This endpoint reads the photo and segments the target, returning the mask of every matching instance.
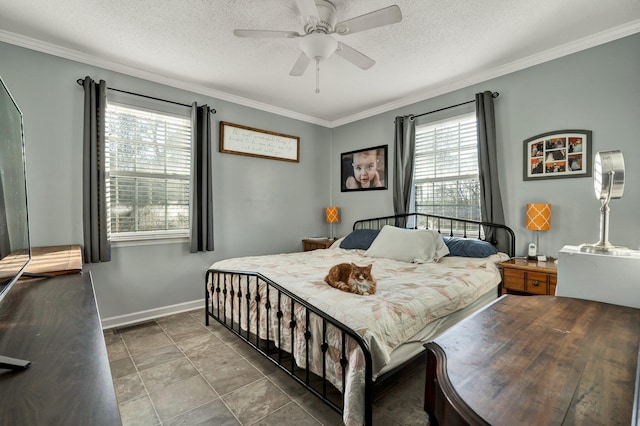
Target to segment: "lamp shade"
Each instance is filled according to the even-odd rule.
[[[339,220],[338,207],[332,206],[326,208],[325,212],[326,216],[326,221],[329,223],[337,223]]]
[[[550,229],[551,211],[551,204],[544,204],[540,203],[536,204],[531,203],[527,205],[526,227],[530,230],[542,231],[546,231]]]

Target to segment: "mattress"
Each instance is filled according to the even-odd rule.
[[[457,323],[483,308],[497,299],[499,283],[496,287],[488,291],[466,307],[438,319],[428,324],[414,336],[404,343],[396,348],[390,355],[390,362],[382,368],[378,375],[380,376],[401,366],[413,358],[424,350],[424,344],[431,341],[443,332]]]

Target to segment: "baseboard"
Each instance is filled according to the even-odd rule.
[[[124,315],[101,319],[102,329],[104,330],[133,324],[146,321],[157,318],[176,314],[193,310],[205,308],[205,300],[203,299],[193,301],[142,311]],[[204,311],[203,313],[203,322],[204,320]]]

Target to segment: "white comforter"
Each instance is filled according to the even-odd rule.
[[[386,259],[365,257],[363,250],[332,249],[274,255],[233,258],[214,263],[211,268],[235,271],[250,271],[259,273],[292,292],[349,327],[363,337],[372,355],[374,378],[389,361],[391,352],[431,322],[465,307],[482,295],[495,288],[501,279],[497,263],[509,258],[501,253],[484,258],[445,257],[437,263],[415,264]],[[345,389],[342,389],[342,369],[339,362],[341,337],[333,330],[328,334],[329,352],[327,374],[332,383],[345,394],[343,419],[346,425],[362,424],[364,409],[364,362],[361,350],[352,341],[347,356],[349,363],[346,374]],[[374,295],[362,296],[336,290],[325,283],[324,278],[332,265],[351,261],[359,265],[373,264],[372,273],[377,281],[377,291]],[[294,308],[298,323],[294,340],[294,352],[297,365],[317,373],[322,370],[322,357],[318,350],[313,351],[307,367],[304,349],[304,316]],[[245,297],[235,301],[234,319],[246,314]],[[320,338],[321,322],[314,317],[311,323],[312,341]],[[266,315],[262,305],[259,321],[261,338],[266,338]],[[253,297],[250,307],[251,332],[255,332],[256,304]],[[276,315],[271,315],[269,337],[273,339],[277,325]],[[280,348],[291,352],[290,334],[284,337]],[[237,287],[237,277],[226,276],[226,284],[230,290],[232,284]],[[290,318],[289,303],[283,303],[284,318]],[[264,286],[260,286],[261,306],[266,300]],[[255,294],[255,282],[251,282],[251,292]],[[231,310],[227,306],[226,317],[231,318]],[[271,304],[275,306],[274,294],[270,294]],[[242,292],[247,291],[243,279]],[[242,327],[245,327],[246,318],[242,318]]]

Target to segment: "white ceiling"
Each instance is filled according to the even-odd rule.
[[[344,36],[333,36],[377,61],[371,69],[363,71],[335,55],[320,64],[320,94],[315,93],[315,71],[312,63],[302,78],[287,75],[299,54],[296,39],[244,39],[233,37],[234,28],[303,31],[295,0],[0,0],[0,40],[265,110],[325,126],[332,127],[415,102],[635,33],[640,32],[640,0],[331,0],[338,9],[338,22],[394,4],[400,7],[404,19],[399,23]]]

